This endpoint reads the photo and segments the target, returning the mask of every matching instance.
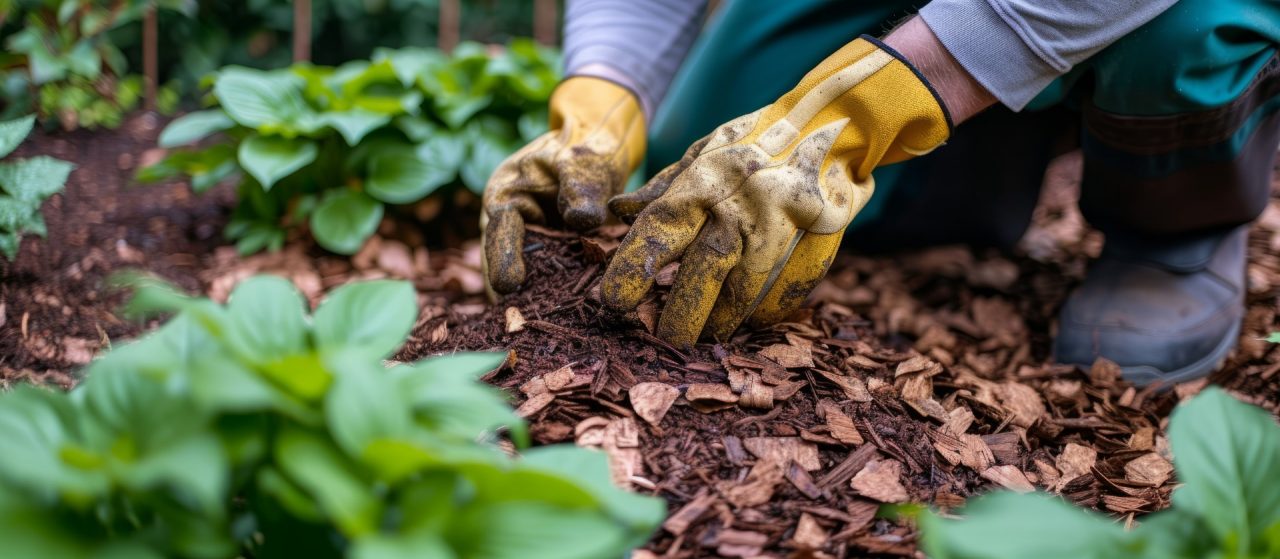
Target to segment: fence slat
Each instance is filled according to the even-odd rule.
[[[438,45],[441,50],[447,53],[452,51],[460,41],[461,13],[460,0],[440,0],[438,38]]]
[[[293,56],[294,62],[300,62],[311,61],[312,10],[311,0],[294,0]]]
[[[534,39],[539,43],[553,47],[557,43],[558,11],[558,0],[534,0]]]
[[[159,73],[158,68],[158,26],[155,3],[150,3],[145,10],[143,22],[143,46],[144,100],[144,108],[149,111],[154,111],[156,108]]]

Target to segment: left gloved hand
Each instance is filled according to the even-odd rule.
[[[633,226],[609,266],[601,283],[604,303],[623,312],[641,303],[659,270],[677,258],[682,264],[656,329],[659,336],[679,346],[693,345],[700,333],[726,340],[745,319],[759,325],[779,321],[795,310],[823,277],[838,248],[845,228],[873,194],[872,170],[879,165],[900,161],[932,151],[949,137],[950,122],[943,105],[925,79],[900,55],[873,39],[861,38],[840,49],[804,77],[799,85],[772,104],[723,125],[691,147],[682,160],[665,169],[640,190],[611,199],[609,209],[624,219],[636,218]]]

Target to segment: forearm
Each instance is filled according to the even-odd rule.
[[[978,82],[1004,104],[1014,110],[1019,110],[1052,81],[1104,48],[1157,16],[1177,0],[934,0],[920,10],[920,18],[956,61]]]
[[[671,81],[697,35],[706,4],[704,0],[569,0],[566,10],[564,63],[566,76],[589,75],[613,81],[636,93],[648,117],[662,99]]]
[[[925,23],[919,18],[912,18],[896,29],[883,39],[884,43],[903,55],[925,78],[938,94],[950,115],[953,124],[957,125],[996,103],[996,98],[968,73],[946,49]]]

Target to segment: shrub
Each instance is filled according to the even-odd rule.
[[[16,257],[22,236],[26,234],[46,235],[45,223],[39,209],[44,200],[62,189],[74,165],[45,155],[25,159],[0,162],[0,256],[10,259]],[[33,128],[34,115],[0,123],[0,158],[6,157],[24,140]]]
[[[521,39],[492,58],[483,46],[473,43],[461,45],[450,58],[433,49],[380,50],[371,61],[356,61],[337,67],[298,65],[273,72],[229,66],[212,79],[211,101],[217,106],[178,118],[165,129],[159,141],[164,148],[195,144],[217,131],[225,134],[201,148],[180,150],[138,175],[145,182],[186,174],[195,190],[202,191],[228,177],[240,174],[238,206],[226,232],[244,254],[282,246],[287,228],[307,225],[320,246],[337,253],[353,254],[375,230],[384,213],[384,204],[408,204],[422,199],[438,189],[459,181],[474,191],[481,191],[491,171],[511,152],[545,130],[545,103],[558,79],[554,53]]]
[[[618,557],[644,541],[664,515],[663,502],[614,488],[603,454],[567,445],[529,449],[513,459],[499,449],[495,432],[504,429],[518,446],[527,443],[525,428],[497,391],[478,382],[477,377],[502,363],[503,354],[463,353],[388,367],[382,361],[400,345],[416,320],[415,295],[408,283],[381,281],[353,284],[334,291],[309,317],[301,295],[284,279],[257,276],[236,287],[227,305],[186,297],[152,281],[143,281],[129,307],[136,312],[176,312],[176,316],[155,333],[103,356],[90,366],[85,380],[68,394],[23,386],[0,398],[0,557],[332,557],[581,558]]]
[[[4,83],[8,105],[5,111],[20,114],[35,110],[42,121],[58,121],[65,130],[102,127],[113,128],[120,124],[124,114],[137,107],[142,94],[143,80],[139,75],[128,75],[125,55],[109,39],[108,32],[140,18],[146,5],[154,4],[163,9],[192,13],[195,6],[194,0],[125,0],[109,3],[91,0],[18,0],[16,13],[22,17],[23,27],[5,40],[7,53],[0,54],[0,82]],[[158,107],[163,113],[175,109],[179,96],[174,86],[164,86],[158,93]],[[0,0],[0,16],[7,11]]]
[[[964,520],[951,520],[927,513],[921,519],[924,548],[933,559],[1107,558],[1259,558],[1280,556],[1280,428],[1266,411],[1237,401],[1218,388],[1209,389],[1175,411],[1168,431],[1178,477],[1183,485],[1174,491],[1172,508],[1142,518],[1138,527],[1130,532],[1094,513],[1081,510],[1049,495],[996,493],[977,499],[963,509]]]

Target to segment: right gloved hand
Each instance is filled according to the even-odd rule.
[[[645,120],[639,101],[633,93],[609,81],[592,77],[571,77],[559,85],[550,98],[550,131],[508,157],[493,173],[484,192],[481,221],[484,254],[483,263],[486,284],[492,292],[509,293],[517,290],[525,278],[526,270],[522,256],[525,222],[544,223],[544,206],[555,200],[559,213],[568,227],[582,232],[604,224],[607,215],[606,202],[624,189],[628,177],[642,161],[645,147]]]

